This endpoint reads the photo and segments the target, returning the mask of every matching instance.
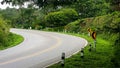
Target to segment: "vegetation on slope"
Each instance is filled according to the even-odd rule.
[[[5,43],[9,41],[8,40],[7,38],[9,34],[9,28],[6,22],[7,21],[4,21],[0,16],[0,45],[1,47],[4,43],[6,45],[8,43]]]
[[[0,17],[0,50],[2,50],[16,45],[22,42],[23,41],[23,37],[19,35],[14,34],[9,32],[10,28],[9,30],[9,25],[5,22],[7,21],[1,18],[3,17]]]
[[[8,41],[4,43],[7,43],[7,44],[2,43],[4,44],[1,44],[0,46],[0,50],[3,50],[17,45],[21,43],[22,41],[23,43],[24,38],[20,35],[15,34],[11,33],[9,33],[9,36],[8,34],[7,39]]]
[[[106,32],[113,32],[111,33],[115,32],[118,33],[119,31],[120,17],[120,12],[114,12],[114,13],[107,15],[96,17],[81,19],[80,19],[74,22],[72,22],[65,26],[65,29],[68,31],[85,32],[86,32],[87,29],[90,28],[100,33],[101,31],[101,33]]]
[[[71,22],[77,19],[78,17],[78,16],[77,12],[73,9],[69,9],[71,8],[67,9],[63,9],[59,11],[55,12],[52,12],[45,16],[45,20],[46,26],[53,27],[65,26],[66,25],[70,22]]]
[[[66,59],[65,63],[65,68],[78,68],[80,67],[85,68],[89,67],[90,68],[99,68],[97,67],[109,68],[120,67],[120,53],[119,55],[120,51],[120,32],[119,34],[120,30],[119,31],[120,23],[120,12],[114,12],[114,13],[107,15],[96,17],[88,18],[84,19],[80,19],[74,22],[70,23],[63,28],[68,32],[73,32],[73,31],[77,33],[78,31],[80,34],[85,33],[85,34],[85,35],[73,34],[71,35],[74,35],[82,37],[88,40],[93,46],[93,41],[90,37],[89,38],[86,34],[88,33],[87,30],[89,28],[93,29],[92,30],[97,32],[97,44],[96,51],[90,52],[88,51],[89,47],[88,45],[85,49],[85,58],[83,59],[80,58],[80,53],[79,53],[75,55],[70,58]],[[60,63],[56,64],[50,67],[51,68],[61,68]]]

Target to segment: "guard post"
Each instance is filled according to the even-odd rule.
[[[30,29],[32,29],[31,25],[29,28]]]
[[[80,55],[81,53],[81,58],[84,58],[84,48],[81,48]]]
[[[63,51],[61,58],[61,66],[64,67],[65,65],[65,53]]]
[[[92,50],[92,46],[93,45],[89,44],[90,48],[89,47],[89,52],[93,51]]]

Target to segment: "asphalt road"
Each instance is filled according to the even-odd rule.
[[[55,63],[61,60],[61,56],[62,52],[65,52],[66,56],[67,57],[68,57],[77,52],[81,50],[80,49],[87,45],[87,41],[85,39],[69,35],[61,34],[52,32],[48,32],[33,30],[16,29],[11,29],[11,32],[19,34],[23,36],[24,37],[24,41],[20,44],[14,47],[4,50],[0,51],[0,68],[43,68]]]

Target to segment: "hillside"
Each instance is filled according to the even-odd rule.
[[[77,20],[74,22],[72,22],[65,26],[65,29],[68,31],[83,32],[87,33],[86,32],[88,28],[90,28],[94,30],[95,31],[99,32],[103,32],[107,30],[108,28],[109,31],[106,31],[109,32],[110,31],[111,32],[118,32],[118,30],[119,32],[118,27],[120,23],[120,12],[114,12],[114,13],[107,15],[95,17],[82,19]]]
[[[120,67],[120,61],[119,63],[120,59],[120,53],[119,55],[120,51],[120,12],[114,12],[114,13],[107,15],[97,17],[82,19],[80,21],[80,19],[74,22],[72,22],[69,24],[65,26],[65,28],[67,31],[71,31],[71,32],[73,31],[82,33],[86,33],[88,32],[87,29],[90,28],[94,31],[98,32],[97,33],[97,37],[98,36],[104,39],[105,40],[109,41],[109,44],[112,45],[113,51],[114,56],[112,57],[111,58],[111,62],[112,62],[114,67]]]
[[[96,17],[81,19],[77,20],[74,22],[72,22],[65,26],[64,28],[68,33],[66,34],[71,34],[77,36],[82,37],[88,40],[88,42],[92,44],[93,46],[93,42],[92,38],[88,37],[87,34],[88,33],[87,29],[90,28],[94,31],[98,32],[97,33],[97,43],[96,52],[90,52],[88,51],[90,47],[89,46],[85,47],[85,58],[83,59],[80,58],[80,54],[79,53],[65,60],[66,65],[65,63],[65,68],[71,68],[69,67],[75,68],[82,67],[80,68],[85,68],[87,67],[92,68],[96,68],[100,67],[105,68],[113,68],[120,67],[120,42],[119,44],[120,40],[120,32],[119,34],[120,30],[119,31],[120,23],[120,12],[114,12],[114,13],[107,15]],[[55,67],[61,68],[60,65],[60,63],[54,65],[49,67],[50,68],[57,68]],[[79,31],[79,35],[78,33]]]

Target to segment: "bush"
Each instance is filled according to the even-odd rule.
[[[47,15],[46,15],[44,19],[45,19],[46,26],[51,27],[65,26],[66,25],[70,22],[71,22],[77,19],[78,15],[76,11],[73,9],[63,9],[61,10],[56,12],[52,12]]]
[[[4,21],[1,17],[0,20],[0,46],[2,46],[8,44],[6,43],[7,41],[7,37],[9,33],[9,27],[7,25],[6,21]]]
[[[105,26],[104,27],[106,30],[107,32],[109,29],[110,32],[117,33],[119,32],[120,22],[120,12],[116,12],[112,13],[110,16],[109,14],[109,18],[110,20],[106,22]]]
[[[64,29],[65,29],[70,32],[76,31],[74,32],[79,32],[81,28],[79,24],[80,20],[76,20],[75,22],[72,22],[67,25],[66,25]]]

